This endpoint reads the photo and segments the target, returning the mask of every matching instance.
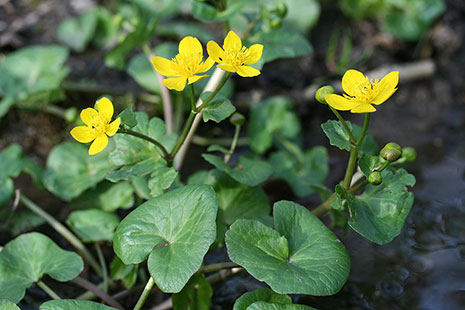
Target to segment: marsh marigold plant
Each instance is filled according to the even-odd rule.
[[[375,112],[376,108],[372,105],[379,105],[383,103],[393,95],[397,89],[397,85],[399,80],[399,74],[397,70],[389,73],[380,81],[377,79],[371,80],[360,72],[352,69],[346,72],[342,79],[342,88],[346,94],[341,95],[331,94],[325,95],[325,99],[328,104],[335,109],[345,111],[349,110],[353,113],[366,113]]]
[[[229,32],[224,40],[223,49],[215,41],[209,41],[207,45],[207,50],[209,55],[214,61],[218,63],[218,67],[223,70],[230,72],[234,72],[243,77],[253,77],[259,75],[261,72],[255,68],[248,66],[259,61],[263,53],[263,44],[255,44],[248,48],[242,45],[242,42],[239,36],[233,31],[229,31]]]
[[[197,38],[190,36],[184,38],[180,41],[178,49],[179,53],[171,60],[162,57],[156,56],[151,59],[152,64],[157,72],[169,78],[163,80],[162,83],[170,89],[180,91],[184,90],[186,83],[191,84],[201,80],[209,75],[197,75],[208,71],[213,66],[214,60],[209,57],[203,63],[203,49],[201,44]]]
[[[108,143],[108,136],[113,136],[118,131],[121,121],[120,117],[112,122],[111,121],[114,112],[114,108],[112,102],[108,98],[104,97],[97,101],[97,110],[92,108],[83,109],[80,115],[81,119],[85,126],[78,126],[72,129],[70,133],[74,139],[81,143],[88,143],[93,141],[89,149],[89,155],[93,155],[102,151]]]

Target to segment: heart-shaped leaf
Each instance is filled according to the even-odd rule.
[[[66,221],[67,225],[78,235],[81,240],[85,242],[104,241],[109,241],[113,240],[113,234],[115,229],[119,223],[119,219],[115,214],[96,209],[87,209],[89,210],[76,211],[72,212]]]
[[[173,310],[210,310],[211,296],[212,298],[213,292],[212,287],[203,274],[197,274],[193,276],[182,290],[182,291],[176,294],[173,294]]]
[[[85,145],[75,142],[68,141],[56,146],[51,152],[47,160],[47,164],[43,179],[44,184],[48,190],[64,200],[70,200],[78,196],[87,189],[95,185],[104,179],[111,166],[108,160],[108,152],[109,146],[102,152],[96,155],[88,156],[88,149]]]
[[[216,227],[215,223],[218,205],[215,193],[211,187],[206,185],[188,185],[159,196],[146,202],[130,213],[120,224],[115,232],[114,243],[115,252],[125,264],[140,263],[148,257],[148,269],[158,287],[164,292],[178,292],[182,289],[189,279],[200,267],[204,256],[215,239],[216,233]],[[161,264],[167,268],[160,268]]]
[[[347,279],[350,269],[350,259],[344,247],[340,241],[321,221],[305,208],[295,203],[287,201],[282,201],[274,204],[274,229],[254,220],[237,220],[226,234],[226,243],[229,255],[232,261],[242,266],[253,276],[257,279],[266,282],[277,293],[305,294],[321,296],[334,294],[339,291]]]
[[[7,299],[4,299],[0,301],[0,309],[5,310],[22,310],[12,302]]]
[[[7,298],[14,302],[19,302],[24,296],[26,289],[39,280],[46,274],[58,281],[64,282],[73,279],[78,276],[83,269],[83,262],[79,255],[73,252],[63,250],[54,243],[51,239],[44,235],[39,233],[29,233],[20,236],[7,243],[0,253],[0,299]]]
[[[263,301],[271,303],[286,304],[292,304],[292,300],[288,295],[284,295],[276,293],[270,289],[266,288],[261,288],[251,292],[247,292],[237,299],[234,304],[233,310],[246,310],[249,306],[258,301]]]
[[[329,139],[331,145],[335,146],[342,150],[350,151],[351,145],[350,139],[345,129],[340,121],[333,120],[329,120],[321,125],[322,129],[326,135]],[[360,154],[366,156],[370,155],[374,155],[378,153],[378,147],[373,137],[370,133],[367,133],[362,144],[360,148]],[[346,122],[354,137],[356,141],[361,133],[362,129],[360,126],[353,124],[349,122]]]
[[[214,99],[209,102],[203,111],[203,121],[206,122],[209,120],[212,120],[218,123],[232,115],[236,110],[236,109],[232,104],[229,99],[219,94],[214,97]],[[201,95],[202,101],[205,101],[211,94],[211,92],[206,92]]]
[[[391,242],[401,231],[406,218],[412,206],[414,199],[414,194],[407,191],[407,186],[414,186],[415,182],[415,177],[402,168],[395,172],[387,171],[382,171],[382,183],[379,185],[367,185],[364,193],[359,196],[348,195],[347,200],[350,212],[350,219],[349,224],[353,229],[366,238],[371,241],[378,244],[385,244]]]
[[[96,302],[83,300],[52,300],[44,303],[40,306],[40,310],[118,310],[116,309]]]
[[[289,304],[270,303],[262,301],[258,301],[247,307],[247,310],[315,310],[315,309],[305,305]]]
[[[328,175],[329,171],[328,155],[325,147],[322,146],[318,146],[306,151],[303,155],[303,162],[299,163],[293,155],[287,152],[281,151],[273,153],[270,159],[270,162],[273,167],[275,176],[284,180],[289,184],[297,196],[301,197],[309,195],[315,192],[315,187],[322,187]]]
[[[239,162],[237,167],[233,168],[228,164],[223,161],[220,157],[210,154],[202,154],[203,158],[219,170],[227,174],[240,183],[245,184],[251,186],[256,186],[262,183],[268,179],[272,172],[272,166],[268,163],[262,160],[258,159],[249,158],[244,156],[239,157]]]

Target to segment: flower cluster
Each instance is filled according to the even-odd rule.
[[[240,37],[234,32],[230,31],[224,39],[224,43],[222,49],[217,43],[213,41],[208,42],[207,49],[209,57],[203,62],[203,49],[201,44],[197,38],[189,36],[182,39],[179,45],[179,53],[171,60],[157,56],[153,57],[151,61],[156,71],[160,74],[171,78],[164,79],[162,83],[170,89],[181,91],[185,88],[186,83],[191,84],[203,79],[209,75],[202,74],[209,70],[216,62],[220,69],[230,72],[234,72],[243,77],[253,77],[259,75],[260,71],[249,66],[259,61],[262,56],[263,50],[263,45],[259,44],[255,44],[248,48],[242,45]]]

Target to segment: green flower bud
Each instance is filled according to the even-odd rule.
[[[282,22],[281,18],[276,18],[272,20],[271,21],[270,25],[272,29],[278,29],[282,26]]]
[[[402,148],[396,143],[391,142],[386,144],[380,152],[381,157],[390,162],[393,162],[399,159],[402,155]]]
[[[74,122],[77,119],[78,115],[78,111],[76,107],[70,107],[72,108],[68,108],[65,112],[65,120],[70,123]]]
[[[326,104],[327,104],[326,100],[325,99],[325,95],[330,94],[334,94],[335,91],[333,87],[328,85],[321,87],[316,91],[315,98],[319,103]]]
[[[240,113],[235,112],[232,116],[231,116],[229,120],[232,125],[239,126],[243,125],[245,121],[245,116]]]
[[[282,18],[286,16],[287,12],[287,7],[285,3],[283,2],[279,2],[277,5],[275,10],[276,14]]]
[[[377,185],[381,184],[382,180],[381,172],[375,171],[371,173],[368,178],[368,182],[373,185]]]
[[[416,161],[415,160],[417,155],[416,150],[412,147],[404,147],[402,150],[402,157],[405,158],[405,161],[410,162]]]

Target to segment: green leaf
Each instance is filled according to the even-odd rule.
[[[0,300],[0,309],[5,310],[22,310],[12,302],[7,299],[2,299],[4,300]]]
[[[47,162],[46,169],[44,173],[43,180],[45,187],[55,195],[67,201],[77,197],[87,189],[92,187],[104,179],[111,166],[108,160],[108,156],[110,145],[102,152],[96,155],[89,156],[87,147],[79,143],[70,141],[62,143],[54,148],[49,155]]]
[[[110,265],[110,275],[112,279],[122,280],[124,285],[127,290],[133,287],[137,280],[138,264],[130,264],[126,265],[120,260],[118,256],[115,256],[113,260]]]
[[[313,51],[313,49],[307,39],[296,31],[290,28],[286,30],[284,27],[279,29],[274,29],[269,32],[260,31],[250,37],[247,41],[248,45],[256,44],[260,44],[264,45],[263,55],[259,62],[252,66],[256,68],[261,69],[265,63],[267,63],[277,59],[301,57],[310,55]]]
[[[7,243],[0,253],[0,299],[7,298],[16,303],[20,301],[24,296],[25,290],[35,282],[39,281],[45,273],[54,279],[61,282],[66,282],[78,276],[83,269],[83,261],[76,253],[63,250],[59,247],[48,237],[39,233],[29,233],[20,236]]]
[[[106,212],[98,209],[87,209],[89,210],[75,211],[72,212],[66,221],[67,225],[76,233],[83,242],[106,241],[112,241],[115,228],[119,225],[119,219],[115,214]]]
[[[213,294],[212,288],[210,284],[205,278],[204,274],[197,274],[193,276],[182,290],[182,291],[176,294],[173,294],[173,310],[209,310],[210,308],[211,298]]]
[[[270,158],[270,162],[273,167],[275,176],[286,181],[291,187],[297,196],[302,197],[309,195],[315,192],[315,188],[324,186],[324,184],[329,172],[328,156],[326,148],[322,146],[318,146],[308,150],[304,154],[304,162],[300,165],[294,156],[288,152],[280,151],[273,153]]]
[[[164,292],[179,292],[184,286],[192,275],[200,268],[204,256],[215,239],[216,231],[215,221],[217,212],[218,204],[215,193],[211,187],[206,185],[188,185],[159,196],[146,202],[130,213],[121,223],[116,230],[114,240],[114,251],[125,264],[140,263],[148,257],[148,269],[158,287]],[[169,268],[160,268],[160,264],[171,267]]]
[[[122,111],[117,117],[118,119],[118,116],[121,120],[121,124],[122,124],[130,128],[131,128],[137,125],[137,121],[136,116],[133,110],[133,106],[131,105]]]
[[[275,292],[286,294],[305,294],[321,296],[332,295],[339,291],[347,279],[350,269],[350,259],[344,247],[340,241],[321,221],[305,208],[295,203],[287,201],[282,201],[274,204],[274,229],[254,220],[237,220],[226,234],[226,243],[229,256],[232,261],[244,267],[252,276],[261,281],[265,281]],[[287,240],[289,252],[288,258],[284,258],[284,249],[283,243],[279,237],[283,237]],[[268,240],[266,245],[260,240]],[[274,251],[279,255],[270,255]],[[276,247],[280,250],[272,249]]]
[[[34,162],[28,157],[24,154],[22,149],[20,145],[16,144],[11,144],[5,149],[0,153],[0,180],[10,177],[15,178],[19,176],[23,172],[27,172],[33,177],[35,182],[40,185],[40,181],[43,172],[43,168]]]
[[[14,191],[14,185],[12,179],[8,178],[2,178],[4,179],[0,179],[0,207],[4,206],[9,202],[13,195]]]
[[[77,52],[82,52],[91,40],[96,30],[97,26],[98,17],[97,10],[92,10],[85,12],[76,17],[67,18],[58,25],[56,32],[56,36],[59,41],[70,47]]]
[[[166,163],[158,161],[156,165],[152,169],[152,173],[149,180],[147,185],[150,190],[151,197],[155,197],[160,195],[172,185],[176,178],[178,174],[174,167],[167,167]]]
[[[7,230],[16,236],[27,231],[29,231],[45,223],[45,220],[31,211],[15,211],[15,212],[8,225]]]
[[[275,133],[278,133],[282,136],[289,139],[295,138],[300,132],[300,122],[297,116],[293,110],[293,103],[287,97],[272,97],[268,99],[254,103],[251,110],[250,121],[248,127],[248,133],[250,137],[252,149],[259,154],[263,153],[271,147]]]
[[[221,171],[224,172],[240,183],[245,184],[251,186],[256,186],[262,183],[268,179],[272,172],[272,166],[263,160],[250,158],[244,156],[240,156],[238,166],[234,168],[232,168],[219,157],[211,154],[202,154],[202,157],[211,164]]]
[[[315,309],[305,305],[287,304],[270,303],[262,301],[259,301],[252,304],[252,305],[247,308],[247,310],[315,310]]]
[[[232,1],[227,1],[227,9],[222,11],[217,10],[215,7],[205,2],[197,1],[193,1],[192,11],[192,15],[197,19],[203,22],[214,22],[225,21],[227,20],[236,14],[246,5],[248,1],[244,0],[236,0]]]
[[[26,100],[33,95],[42,94],[55,91],[59,88],[61,82],[69,72],[69,68],[64,66],[64,64],[68,57],[69,52],[65,47],[53,45],[47,46],[32,46],[20,49],[8,55],[0,61],[0,95],[3,99],[0,104],[0,117],[7,113],[8,109],[12,104]],[[43,103],[43,97],[39,101],[31,103]]]
[[[292,304],[292,300],[289,296],[276,293],[270,289],[266,288],[261,288],[244,294],[235,301],[233,310],[246,310],[249,306],[258,301],[262,301],[266,302],[282,304]]]
[[[321,125],[322,129],[326,135],[329,139],[331,145],[335,146],[342,150],[350,151],[351,147],[351,144],[349,136],[340,121],[333,120],[329,120]],[[372,135],[368,132],[360,148],[360,155],[366,155],[364,156],[374,155],[378,153],[378,147]],[[360,126],[352,124],[347,121],[347,125],[352,132],[356,141],[358,139],[361,133],[362,129]]]
[[[126,209],[132,207],[134,203],[134,190],[132,186],[129,182],[121,181],[117,183],[113,183],[106,181],[104,181],[99,183],[96,187],[88,190],[83,193],[71,202],[71,207],[81,209],[98,208],[109,212],[114,211],[120,208]]]
[[[376,156],[366,156],[362,157],[359,161],[359,164],[360,168],[366,177],[367,177],[373,172],[375,168],[379,168],[382,164],[382,161],[385,161],[378,155],[374,155]]]
[[[96,302],[83,300],[69,300],[63,299],[65,300],[54,300],[48,301],[44,303],[40,306],[40,310],[118,310],[116,309]]]
[[[320,5],[318,1],[314,0],[283,0],[287,7],[287,13],[284,20],[284,25],[288,24],[299,30],[303,34],[307,33],[317,22],[320,15]]]
[[[208,146],[207,151],[209,152],[213,152],[217,151],[222,153],[225,154],[230,154],[230,151],[224,147],[220,145],[216,144],[211,144],[213,145]]]
[[[237,109],[231,104],[230,100],[223,96],[218,94],[207,104],[203,111],[203,121],[206,122],[209,120],[212,120],[218,123],[232,115]],[[201,95],[202,101],[205,101],[211,94],[211,92],[206,92]]]
[[[207,28],[203,25],[198,23],[182,21],[173,21],[166,24],[163,24],[158,27],[157,33],[161,36],[166,36],[173,37],[178,40],[187,36],[193,36],[198,38],[201,42],[206,43],[214,37],[214,35],[211,30]]]
[[[381,185],[367,185],[365,192],[361,195],[355,197],[351,196],[347,199],[350,212],[350,218],[349,225],[360,234],[372,242],[382,245],[388,243],[400,234],[406,218],[412,206],[414,198],[413,194],[407,191],[407,186],[414,186],[415,182],[415,177],[403,169],[399,169],[395,173],[390,171],[383,171],[382,174],[383,179]]]

